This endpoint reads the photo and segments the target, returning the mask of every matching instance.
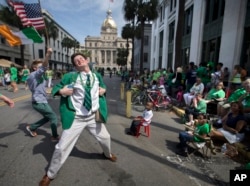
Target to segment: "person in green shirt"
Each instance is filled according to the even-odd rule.
[[[21,82],[24,82],[25,86],[25,90],[28,90],[28,87],[27,80],[30,73],[30,71],[27,67],[27,65],[24,65],[24,67],[21,72],[20,75],[22,75],[21,80]]]
[[[211,126],[210,126],[205,118],[204,114],[198,114],[194,130],[192,131],[183,131],[179,133],[179,139],[180,141],[178,145],[177,143],[177,148],[178,148],[181,150],[176,153],[186,157],[188,152],[187,146],[187,142],[195,142],[199,143],[204,142],[204,140],[203,138],[207,137],[211,130]],[[195,135],[196,134],[198,135]]]
[[[48,85],[47,86],[49,89],[52,85],[52,82],[53,72],[48,66],[46,73],[45,74],[47,82],[48,80]]]
[[[0,67],[0,83],[2,83],[2,86],[6,87],[5,86],[4,75],[4,71],[2,67]]]
[[[11,87],[13,88],[13,92],[17,92],[18,91],[17,84],[18,77],[17,74],[18,73],[17,69],[14,64],[11,64],[10,72],[11,74]]]
[[[217,88],[212,88],[205,97],[205,99],[207,103],[212,102],[216,100],[217,101],[223,101],[225,97],[225,91],[223,89],[224,87],[223,82],[219,82],[216,87]]]
[[[246,93],[246,90],[243,88],[239,88],[237,89],[224,101],[219,102],[217,105],[217,115],[221,118],[225,116],[228,112],[230,108],[230,103],[238,100],[242,95]],[[221,119],[219,119],[218,122],[221,123]]]
[[[243,109],[245,120],[248,125],[250,124],[250,79],[248,79],[243,82],[243,86],[246,91],[245,94],[242,95],[238,100],[238,101],[242,103],[243,107]]]
[[[200,113],[205,114],[207,110],[207,105],[205,101],[202,97],[202,94],[198,93],[197,93],[195,97],[193,99],[192,107],[191,107],[185,109],[185,114],[188,116],[189,122],[186,123],[186,125],[192,126],[194,123],[194,117],[197,117]]]

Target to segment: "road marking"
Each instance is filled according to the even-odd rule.
[[[19,97],[11,99],[15,102],[16,102],[20,101],[25,100],[31,97],[31,94],[27,95],[26,95]],[[0,106],[2,106],[6,105],[6,103],[2,101],[0,102]]]

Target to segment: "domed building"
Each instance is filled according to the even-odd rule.
[[[90,61],[95,63],[95,67],[107,69],[108,68],[112,69],[114,68],[118,69],[120,68],[117,64],[117,50],[118,48],[122,48],[126,49],[127,47],[127,40],[123,39],[120,37],[118,37],[118,31],[117,26],[115,22],[112,17],[112,12],[110,9],[107,11],[107,15],[103,22],[101,26],[101,30],[100,34],[102,34],[98,37],[92,36],[87,36],[85,39],[85,50],[87,50],[91,53]],[[127,61],[127,67],[129,70],[131,65],[132,51],[132,44],[130,40],[128,48],[129,50],[129,55]]]

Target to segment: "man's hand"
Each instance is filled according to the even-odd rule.
[[[51,55],[53,51],[52,48],[48,48],[47,51],[47,55],[51,56],[49,55]]]
[[[66,85],[64,88],[60,89],[59,93],[63,96],[71,96],[73,93],[73,88],[68,88]]]
[[[99,94],[100,96],[104,95],[104,94],[106,91],[106,89],[99,87]]]

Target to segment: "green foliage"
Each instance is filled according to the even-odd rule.
[[[122,66],[126,66],[127,64],[127,59],[128,53],[127,49],[123,48],[118,48],[117,51],[117,65]]]

